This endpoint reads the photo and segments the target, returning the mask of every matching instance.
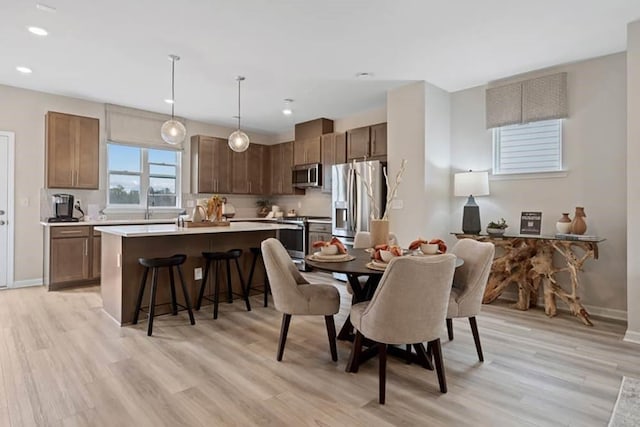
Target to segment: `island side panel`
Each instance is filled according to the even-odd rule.
[[[123,281],[121,257],[122,251],[122,237],[107,233],[102,233],[101,244],[101,291],[103,303],[103,309],[115,320],[122,325],[122,293]]]
[[[244,254],[239,261],[245,285],[248,279],[252,258],[249,247],[259,247],[263,240],[276,235],[276,231],[240,231],[236,232],[223,233],[137,237],[126,237],[122,239],[122,276],[121,324],[129,324],[133,318],[136,300],[144,269],[138,262],[138,258],[168,257],[178,253],[188,256],[182,268],[192,306],[194,307],[202,280],[194,280],[194,268],[202,268],[204,273],[205,263],[201,253],[207,251],[212,252],[242,249]],[[170,289],[167,269],[161,269],[158,278],[158,289],[156,299],[156,314],[165,314],[170,312]],[[241,284],[233,262],[231,262],[233,292],[239,295],[242,291]],[[225,269],[221,276],[220,301],[226,304],[227,298]],[[177,272],[175,272],[177,303],[185,306]],[[143,308],[149,304],[151,285],[151,273],[149,275],[143,299]],[[210,278],[204,295],[213,296],[213,277]],[[261,272],[254,280],[254,284],[264,282]],[[211,304],[205,299],[202,310],[210,310],[204,304]],[[244,305],[237,305],[238,309],[245,310]],[[146,314],[141,313],[141,320],[146,319]],[[209,274],[214,274],[213,267]]]

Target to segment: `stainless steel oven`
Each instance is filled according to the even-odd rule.
[[[278,222],[295,226],[295,229],[279,229],[278,238],[285,248],[299,270],[306,271],[304,259],[308,245],[308,232],[305,219],[297,218],[279,220]]]

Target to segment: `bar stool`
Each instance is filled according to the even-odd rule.
[[[241,249],[232,249],[226,252],[203,252],[202,254],[206,261],[204,274],[198,297],[196,304],[196,310],[200,310],[201,305],[203,298],[213,302],[214,306],[213,318],[217,320],[218,310],[220,279],[220,271],[222,262],[224,262],[226,269],[227,283],[228,303],[233,303],[233,295],[231,279],[231,273],[230,260],[234,261],[241,282],[242,296],[246,305],[247,311],[252,311],[248,297],[247,291],[238,260],[243,253]],[[212,262],[214,263],[215,273],[214,295],[212,299],[204,295],[210,268]]]
[[[250,294],[250,290],[252,285],[253,277],[258,257],[262,257],[262,253],[261,248],[257,247],[251,247],[250,250],[253,255],[252,263],[249,276],[247,287],[247,294]],[[268,294],[270,291],[270,287],[268,277],[265,271],[264,296],[264,307],[268,307]]]
[[[152,272],[152,279],[150,301],[148,308],[148,328],[147,335],[151,337],[153,328],[153,320],[155,311],[157,290],[158,272],[160,268],[168,268],[170,281],[172,314],[177,316],[177,307],[179,306],[188,310],[191,325],[195,325],[195,320],[193,314],[187,288],[186,287],[181,266],[186,261],[186,255],[178,254],[170,257],[162,258],[139,258],[138,262],[145,267],[137,299],[135,312],[132,324],[137,324],[139,316],[139,312],[144,310],[141,306],[146,284],[149,268]],[[173,267],[177,268],[180,281],[182,288],[186,306],[177,303],[174,278]]]

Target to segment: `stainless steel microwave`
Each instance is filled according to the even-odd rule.
[[[322,185],[322,164],[318,163],[305,165],[294,166],[292,170],[292,178],[293,186],[298,188],[319,187]]]

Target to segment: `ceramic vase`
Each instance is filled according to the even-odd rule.
[[[562,213],[562,217],[558,220],[556,224],[556,228],[557,232],[563,234],[567,234],[571,233],[571,225],[572,221],[569,217],[569,213]]]
[[[587,225],[585,221],[586,214],[584,212],[584,207],[575,207],[575,215],[573,220],[571,223],[571,233],[574,234],[581,235],[585,233],[587,229]]]
[[[388,244],[389,236],[389,220],[372,219],[370,222],[370,234],[372,248],[380,244]]]

